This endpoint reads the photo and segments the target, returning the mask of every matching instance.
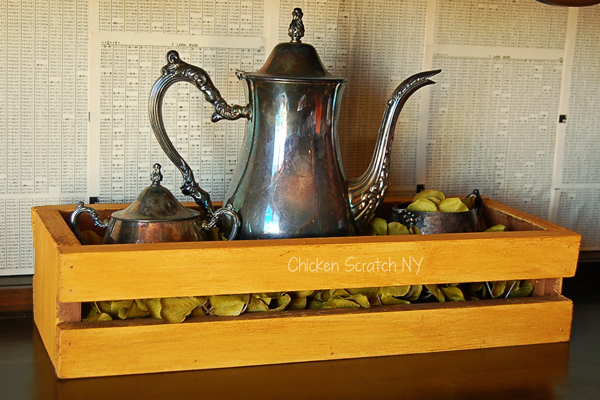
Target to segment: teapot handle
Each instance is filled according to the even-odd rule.
[[[85,207],[83,202],[80,201],[75,209],[71,215],[70,219],[75,234],[82,244],[87,245],[86,241],[79,227],[77,222],[80,214],[85,213],[89,213],[93,219],[95,225],[101,228],[107,228],[109,225],[109,221],[107,220],[102,221],[100,220],[96,210],[90,207]]]
[[[156,81],[151,90],[149,104],[149,112],[150,120],[155,136],[164,152],[180,171],[185,181],[181,188],[182,194],[191,196],[200,207],[204,210],[209,221],[206,225],[215,225],[219,217],[226,214],[233,218],[233,229],[229,236],[229,241],[234,238],[240,224],[238,215],[233,208],[229,207],[224,211],[218,214],[215,213],[209,193],[202,189],[195,180],[193,172],[188,164],[180,155],[168,137],[163,123],[162,112],[162,105],[164,96],[171,85],[177,82],[188,82],[193,84],[204,93],[206,100],[214,106],[215,111],[211,119],[213,123],[223,119],[233,120],[241,118],[249,118],[249,106],[230,105],[223,99],[211,80],[207,72],[200,68],[186,63],[180,59],[177,51],[171,50],[167,55],[167,64],[162,69],[162,76]]]

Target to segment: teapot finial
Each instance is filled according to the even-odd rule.
[[[302,21],[303,13],[300,8],[294,8],[293,13],[292,11],[293,19],[288,30],[288,35],[292,38],[292,42],[301,42],[301,38],[303,37],[305,32],[304,25]]]
[[[161,171],[161,166],[158,162],[153,165],[153,170],[151,173],[150,178],[152,182],[152,186],[158,186],[162,180],[163,178]]]

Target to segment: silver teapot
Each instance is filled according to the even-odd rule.
[[[442,70],[422,72],[408,78],[396,88],[387,103],[374,155],[366,172],[357,179],[346,179],[340,155],[338,120],[346,78],[331,75],[324,67],[314,47],[301,42],[304,31],[301,9],[295,8],[289,30],[290,42],[277,44],[261,70],[250,73],[237,71],[236,76],[243,83],[248,104],[244,106],[226,104],[205,70],[183,62],[175,50],[167,53],[167,64],[152,89],[149,104],[150,119],[155,135],[164,151],[181,172],[184,179],[182,192],[193,197],[196,202],[214,222],[213,207],[209,194],[199,187],[188,164],[177,151],[168,137],[162,119],[162,102],[167,89],[176,82],[190,82],[204,93],[206,100],[214,105],[213,122],[243,118],[248,120],[238,163],[224,201],[226,219],[222,223],[239,229],[239,239],[251,239],[338,236],[352,235],[363,227],[382,201],[389,186],[390,156],[396,123],[401,109],[410,96],[422,87],[434,83],[430,78]]]

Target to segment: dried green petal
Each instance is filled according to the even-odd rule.
[[[387,296],[400,297],[404,296],[409,292],[411,287],[409,286],[393,286],[391,287],[381,287],[379,291],[379,294],[383,296]]]
[[[327,292],[325,291],[317,291],[313,294],[312,298],[317,301],[322,302],[324,302],[323,301],[322,297],[324,292]]]
[[[111,302],[111,309],[110,313],[111,317],[116,318],[124,319],[127,317],[127,313],[130,307],[133,302],[133,300],[124,300],[122,301],[115,301]]]
[[[415,225],[412,225],[409,230],[409,234],[417,234],[422,235],[422,233],[419,228]]]
[[[316,299],[312,299],[308,305],[307,309],[322,309],[325,303],[321,301]]]
[[[413,292],[409,298],[408,296],[408,300],[411,301],[416,301],[420,296],[421,295],[423,286],[421,285],[415,285],[414,288]]]
[[[321,296],[321,300],[326,302],[333,298],[345,298],[351,295],[350,294],[350,293],[343,289],[334,289],[330,290],[327,290],[322,292]]]
[[[457,287],[446,287],[448,288],[441,287],[440,289],[444,294],[445,298],[449,301],[465,301],[464,295],[463,294],[461,290]]]
[[[161,307],[160,315],[163,320],[169,323],[182,323],[188,315],[192,313],[193,310],[203,304],[195,297],[179,297],[177,298],[164,298],[160,299]]]
[[[428,198],[433,197],[438,199],[441,201],[445,200],[445,196],[441,191],[433,190],[424,190],[415,195],[414,199],[413,197],[413,202],[423,198]]]
[[[387,233],[389,235],[408,235],[409,233],[408,228],[405,226],[397,222],[392,222],[388,224]]]
[[[387,235],[387,223],[383,218],[375,217],[367,224],[363,230],[362,234],[370,236],[383,236]]]
[[[437,212],[439,211],[437,205],[431,201],[425,198],[420,198],[415,201],[406,208],[410,211],[421,212]]]
[[[331,291],[331,297],[334,298],[340,297],[343,298],[350,296],[350,292],[349,294],[345,289],[338,289]]]
[[[136,299],[135,301],[137,305],[137,307],[143,311],[148,312],[149,312],[146,302],[146,299]]]
[[[110,314],[111,312],[111,306],[112,302],[110,301],[98,301],[100,302],[95,302],[100,312]]]
[[[280,311],[284,310],[291,301],[291,299],[290,295],[286,293],[287,294],[285,294],[279,298],[277,298],[275,302],[276,308],[270,309],[267,311]]]
[[[445,297],[442,291],[440,290],[439,289],[437,285],[433,284],[429,285],[425,285],[428,290],[437,298],[439,302],[445,302]]]
[[[533,291],[534,287],[530,282],[519,282],[517,287],[513,288],[509,296],[511,298],[526,297],[531,295]]]
[[[370,308],[370,304],[367,296],[366,296],[362,294],[356,294],[347,298],[346,300],[354,301],[356,303],[360,306],[364,308]]]
[[[134,300],[131,304],[127,312],[126,318],[128,319],[139,318],[145,318],[150,316],[151,315],[147,308],[144,310],[138,306],[138,300]],[[145,307],[145,302],[139,302],[142,303]]]
[[[439,210],[446,213],[463,212],[469,211],[468,207],[462,202],[460,198],[456,197],[457,198],[448,198],[442,201],[439,205]]]
[[[296,310],[305,309],[307,305],[307,299],[308,298],[305,297],[301,298],[295,298],[291,300],[287,308],[289,310]]]
[[[410,304],[410,301],[394,298],[396,297],[381,295],[381,300],[384,305],[391,305],[406,304]]]
[[[312,290],[308,291],[300,291],[290,292],[291,297],[295,299],[304,298],[305,298],[313,294],[315,292]]]
[[[485,232],[499,232],[508,231],[507,227],[501,224],[497,224],[485,230]]]
[[[491,282],[492,290],[491,296],[494,298],[500,297],[505,291],[506,287],[506,281],[494,281],[496,282]]]
[[[248,299],[248,295],[222,295],[218,296],[210,296],[210,302],[213,309],[211,315],[222,316],[235,316],[240,315]]]
[[[196,316],[205,316],[209,310],[210,305],[208,296],[197,296],[196,298],[200,304],[199,306],[192,310],[192,311],[191,315]]]
[[[333,308],[359,308],[360,306],[359,304],[353,301],[345,299],[337,298],[339,299],[332,298],[332,299],[325,303],[322,308],[326,309]]]
[[[97,313],[92,316],[84,319],[82,321],[86,322],[105,321],[109,321],[114,319],[108,314],[106,313]]]
[[[265,298],[259,297],[256,295],[252,295],[250,301],[248,305],[247,312],[264,312],[269,310],[269,305],[271,301],[271,298],[263,297]]]
[[[161,319],[161,312],[162,306],[160,300],[162,299],[158,298],[155,298],[151,299],[147,299],[146,302],[147,307],[153,318],[156,318]]]
[[[366,288],[360,288],[346,289],[347,292],[351,295],[359,294],[363,294],[367,296],[376,296],[379,292],[379,288],[377,287],[370,287]]]

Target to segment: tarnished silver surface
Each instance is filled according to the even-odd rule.
[[[420,88],[435,83],[429,79],[442,71],[434,70],[419,73],[412,76],[403,81],[394,91],[387,103],[380,129],[374,155],[366,172],[358,178],[350,180],[348,192],[351,212],[358,230],[362,228],[369,220],[371,216],[383,201],[386,192],[389,187],[391,153],[395,129],[399,115],[408,98]]]
[[[473,207],[468,211],[451,213],[437,212],[425,212],[411,211],[405,208],[411,203],[402,204],[397,206],[392,209],[391,221],[399,222],[409,228],[415,225],[424,234],[454,233],[481,232],[479,219],[483,213],[484,205],[478,189],[476,189],[467,197],[474,197]]]
[[[181,188],[183,194],[191,196],[204,211],[208,220],[213,221],[214,208],[209,193],[200,188],[194,177],[193,172],[187,163],[181,156],[172,143],[167,134],[163,123],[162,112],[162,103],[166,92],[170,86],[177,82],[185,82],[192,83],[205,94],[205,99],[214,106],[215,111],[211,119],[213,123],[223,119],[235,120],[241,118],[249,118],[249,108],[236,105],[231,106],[224,101],[208,75],[203,69],[190,65],[182,61],[176,51],[170,51],[167,55],[167,64],[162,70],[162,75],[154,84],[151,91],[149,103],[149,109],[150,121],[156,137],[163,150],[181,172],[184,178],[184,182]],[[233,227],[228,240],[233,239],[239,225],[239,219],[234,209],[228,209],[227,213],[220,213],[218,217],[225,215],[233,216],[233,220],[227,222]]]
[[[186,208],[174,197],[170,191],[160,185],[162,178],[159,164],[155,164],[151,175],[152,185],[144,189],[133,202],[126,209],[114,212],[111,216],[110,221],[99,221],[96,210],[90,207],[85,207],[81,201],[71,216],[71,221],[76,235],[81,242],[86,245],[85,240],[79,228],[78,219],[82,213],[90,213],[94,221],[95,225],[106,229],[103,241],[104,244],[120,243],[124,244],[193,241],[200,241],[207,240],[207,236],[201,220],[201,214],[197,211]]]
[[[299,8],[295,8],[292,13],[293,19],[290,25],[288,30],[288,34],[292,40],[292,42],[300,42],[305,33],[304,25],[302,20],[303,14],[302,10]]]
[[[95,225],[99,227],[104,229],[109,226],[109,220],[100,221],[100,220],[96,210],[90,207],[85,207],[84,203],[80,201],[77,206],[73,213],[71,214],[70,219],[76,237],[80,240],[82,244],[86,244],[84,237],[79,227],[78,222],[78,218],[82,213],[86,213],[90,214],[92,218]]]
[[[394,92],[388,103],[380,130],[377,147],[369,169],[358,179],[347,182],[340,157],[338,122],[342,96],[346,83],[345,78],[333,76],[326,70],[313,46],[300,42],[304,32],[301,9],[295,9],[289,31],[291,42],[278,44],[260,70],[250,73],[238,72],[237,76],[243,83],[248,103],[246,107],[237,106],[229,107],[236,111],[226,113],[228,119],[248,117],[245,135],[235,171],[223,204],[239,216],[241,222],[239,239],[255,239],[351,235],[360,230],[381,202],[389,185],[390,154],[396,122],[403,105],[417,89],[433,83],[429,78],[441,71],[422,72],[405,80]],[[150,118],[156,137],[167,154],[180,170],[184,178],[183,193],[191,195],[199,205],[212,212],[210,197],[195,182],[189,165],[183,160],[168,138],[162,122],[161,106],[164,93],[171,84],[178,81],[189,81],[203,91],[210,79],[202,69],[183,63],[175,52],[169,52],[162,77],[155,83],[150,100]],[[232,219],[224,218],[222,222],[232,224]],[[210,83],[210,93],[218,93]],[[220,104],[227,104],[218,96]]]

